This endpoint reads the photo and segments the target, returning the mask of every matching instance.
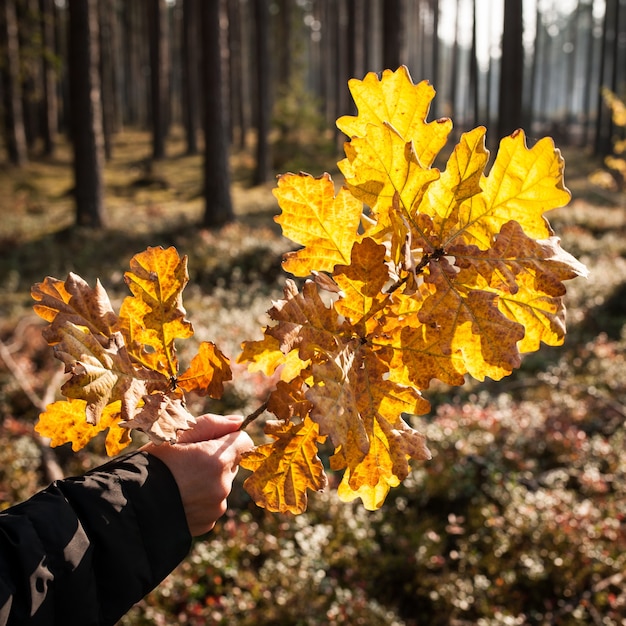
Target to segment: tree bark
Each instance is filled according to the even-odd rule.
[[[395,71],[404,61],[403,57],[404,45],[404,21],[403,0],[385,0],[383,4],[383,63],[384,69],[390,69]]]
[[[271,81],[270,58],[268,43],[269,37],[269,6],[267,0],[254,0],[256,33],[257,92],[258,96],[257,119],[257,125],[256,166],[253,179],[254,184],[258,185],[267,182],[271,176],[271,162],[269,136],[271,121]]]
[[[71,120],[72,124],[72,140],[74,151],[75,194],[76,208],[76,224],[94,228],[101,228],[104,224],[103,185],[102,171],[104,158],[101,102],[100,93],[98,38],[97,0],[69,0],[69,76]]]
[[[4,86],[6,143],[9,159],[12,164],[19,167],[24,165],[28,160],[28,154],[22,104],[21,83],[19,73],[20,61],[18,31],[18,27],[15,4],[14,0],[3,0],[2,5],[3,9],[0,18],[2,29],[1,38],[5,48],[6,60],[4,68]]]
[[[182,26],[183,30],[182,43],[182,77],[183,99],[183,117],[186,139],[186,154],[191,155],[198,153],[197,137],[198,123],[198,106],[199,92],[198,85],[199,81],[198,76],[198,18],[199,8],[196,0],[184,0],[182,7],[183,13]]]
[[[204,167],[204,186],[205,208],[201,225],[209,228],[222,226],[234,219],[230,191],[229,158],[229,149],[227,137],[226,118],[223,101],[222,84],[220,13],[220,3],[216,1],[202,1],[202,47],[203,53],[202,72],[204,96],[204,126],[205,144]]]
[[[165,157],[165,144],[169,120],[169,70],[168,11],[166,0],[148,0],[148,11],[150,50],[151,104],[153,139],[153,158],[160,159]]]
[[[504,24],[500,81],[497,135],[501,138],[510,134],[522,126],[523,69],[524,65],[523,48],[523,39],[522,0],[505,0],[504,11]]]
[[[40,0],[41,32],[43,51],[42,69],[43,79],[43,104],[41,117],[42,121],[43,152],[45,156],[51,156],[54,152],[56,136],[58,132],[58,109],[57,86],[57,74],[52,60],[55,54],[55,7],[54,0]]]

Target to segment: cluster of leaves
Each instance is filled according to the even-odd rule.
[[[179,374],[175,341],[192,337],[193,330],[182,304],[182,292],[188,280],[187,261],[172,248],[150,248],[134,256],[124,277],[132,294],[124,299],[118,316],[114,311],[106,291],[99,282],[93,288],[72,272],[65,281],[49,277],[32,287],[35,312],[49,323],[44,332],[44,338],[53,347],[55,356],[63,362],[69,375],[61,390],[67,399],[50,404],[40,417],[36,429],[42,436],[49,437],[53,446],[71,442],[73,450],[79,450],[94,436],[107,429],[106,450],[109,455],[115,455],[130,443],[130,430],[142,430],[155,443],[175,442],[179,431],[188,429],[195,420],[185,409],[184,391],[219,397],[223,391],[223,383],[232,377],[228,360],[212,342],[202,342],[188,369]]]
[[[282,299],[274,303],[262,341],[245,341],[238,361],[279,380],[264,406],[278,419],[268,420],[264,430],[272,442],[260,445],[241,461],[253,473],[244,484],[257,503],[270,510],[302,513],[307,507],[307,490],[322,491],[328,480],[317,449],[328,440],[332,449],[330,468],[344,474],[337,492],[344,502],[360,497],[367,509],[379,509],[390,490],[410,474],[409,459],[430,459],[425,437],[408,423],[404,416],[427,413],[431,405],[421,394],[434,380],[461,386],[468,374],[479,380],[503,378],[520,365],[522,353],[536,351],[542,343],[559,346],[565,334],[564,281],[586,273],[586,268],[561,248],[543,213],[567,203],[570,195],[563,185],[563,159],[548,137],[528,149],[522,130],[503,139],[488,176],[485,172],[488,160],[483,126],[462,135],[443,172],[433,166],[453,126],[449,119],[425,121],[435,90],[425,81],[415,85],[403,67],[349,82],[359,115],[341,117],[336,124],[350,138],[339,166],[346,183],[337,193],[329,175],[287,174],[280,177],[275,193],[283,213],[276,218],[285,236],[303,247],[284,256],[284,269],[304,281],[301,286],[289,278]],[[229,362],[213,344],[203,343],[187,371],[179,375],[174,343],[193,334],[182,305],[182,290],[187,280],[185,265],[174,249],[151,248],[133,258],[126,280],[132,292],[116,315],[99,283],[93,290],[73,274],[64,282],[49,278],[33,288],[37,313],[51,323],[44,333],[71,375],[62,390],[69,400],[49,406],[37,428],[55,442],[70,441],[77,446],[107,426],[110,453],[128,443],[128,428],[144,429],[154,441],[175,441],[177,430],[187,428],[192,419],[184,410],[183,390],[219,395],[230,376]]]
[[[538,350],[540,343],[560,345],[564,335],[563,281],[587,273],[584,267],[561,248],[543,215],[546,210],[567,204],[570,195],[563,185],[563,160],[548,137],[528,150],[521,130],[503,140],[488,177],[484,172],[489,155],[485,147],[485,130],[482,126],[462,135],[443,172],[432,166],[453,128],[450,119],[425,121],[435,90],[425,81],[414,85],[405,67],[349,82],[359,115],[339,118],[337,126],[352,139],[345,145],[346,158],[338,163],[346,184],[336,195],[330,176],[282,175],[275,193],[283,214],[276,218],[286,236],[304,247],[285,256],[284,269],[298,277],[311,277],[300,290],[289,280],[282,299],[269,312],[274,323],[266,329],[263,341],[245,343],[240,361],[271,374],[281,365],[281,378],[267,405],[279,420],[267,422],[266,433],[275,441],[259,447],[241,463],[254,472],[246,486],[257,502],[272,510],[302,511],[306,505],[306,489],[320,490],[326,483],[322,464],[313,457],[313,450],[328,436],[333,447],[331,469],[344,472],[338,493],[347,502],[359,496],[368,510],[380,507],[391,486],[396,486],[409,474],[408,459],[429,459],[424,437],[404,421],[402,414],[424,414],[430,405],[421,395],[434,378],[452,385],[462,385],[467,373],[480,380],[503,378],[520,364],[520,353]]]

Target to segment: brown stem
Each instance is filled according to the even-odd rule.
[[[242,423],[239,430],[244,430],[250,424],[266,410],[268,405],[267,399],[263,404],[258,407],[255,411],[247,416]]]

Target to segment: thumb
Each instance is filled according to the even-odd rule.
[[[197,418],[196,423],[188,430],[180,432],[178,438],[178,443],[192,443],[221,438],[222,437],[238,430],[243,421],[243,417],[238,415],[228,415],[206,414]]]

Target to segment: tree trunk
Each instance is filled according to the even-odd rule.
[[[244,86],[249,77],[248,64],[245,56],[247,51],[243,30],[243,19],[241,3],[237,1],[227,2],[228,20],[228,34],[230,69],[229,73],[230,97],[230,116],[231,136],[236,147],[240,150],[244,150],[246,146],[246,139],[249,128],[249,122],[246,113],[247,105]]]
[[[218,227],[234,219],[230,193],[229,154],[222,90],[220,11],[220,3],[217,1],[201,2],[202,40],[203,59],[202,64],[202,80],[204,96],[204,124],[205,146],[204,169],[204,186],[205,208],[202,223],[205,227]]]
[[[403,57],[404,39],[404,23],[403,0],[384,0],[383,7],[383,63],[384,69],[390,69],[395,71],[404,61]]]
[[[505,0],[504,11],[504,23],[499,95],[498,120],[497,132],[499,139],[521,127],[522,121],[523,67],[524,67],[523,40],[522,0]]]
[[[19,73],[20,62],[18,28],[15,4],[14,0],[3,0],[0,20],[2,27],[1,39],[5,49],[6,59],[4,66],[4,97],[6,141],[9,160],[13,165],[22,166],[28,161],[28,155],[22,105],[21,83]]]
[[[104,225],[103,188],[102,170],[104,157],[103,150],[102,112],[100,102],[99,58],[98,41],[97,0],[69,0],[69,75],[70,101],[74,155],[76,218],[77,225],[99,228]]]
[[[116,81],[115,74],[117,65],[115,56],[116,52],[115,45],[116,41],[113,0],[102,0],[98,3],[99,17],[100,67],[102,101],[103,121],[104,153],[108,161],[112,156],[112,136],[116,129]]]
[[[184,0],[182,7],[183,13],[182,26],[183,30],[182,43],[182,76],[183,98],[183,117],[187,147],[185,152],[189,155],[196,154],[198,150],[197,140],[198,120],[198,103],[199,95],[198,82],[198,18],[199,8],[196,0]]]
[[[257,125],[256,165],[253,182],[257,185],[267,182],[271,176],[271,162],[269,136],[271,121],[271,82],[270,59],[268,44],[269,36],[269,6],[267,0],[254,0],[256,31],[257,95],[258,99],[257,118]]]
[[[169,119],[168,105],[169,101],[169,56],[168,33],[168,9],[166,0],[148,0],[148,13],[150,48],[151,105],[153,140],[153,158],[160,159],[165,157],[165,144]]]
[[[42,67],[43,81],[43,103],[41,115],[42,122],[43,152],[45,156],[51,156],[54,151],[56,137],[58,130],[57,74],[52,60],[55,54],[55,30],[54,17],[55,7],[54,0],[40,0],[41,32],[43,51]]]

